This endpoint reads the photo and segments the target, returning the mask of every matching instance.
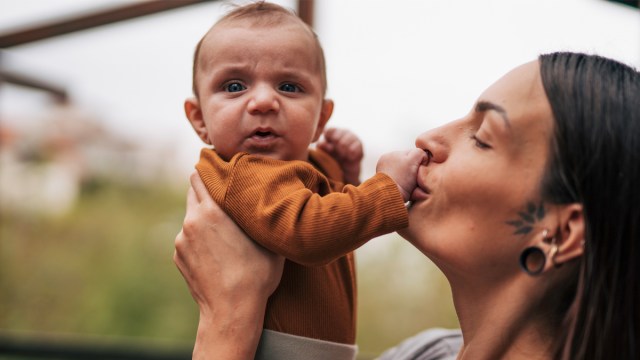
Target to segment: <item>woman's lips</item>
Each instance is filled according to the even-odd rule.
[[[416,182],[416,187],[411,195],[411,201],[418,201],[427,199],[430,195],[431,191],[425,183],[426,174],[427,170],[426,166],[421,166],[418,170]]]
[[[426,191],[420,187],[419,186],[414,189],[414,190],[411,195],[410,200],[415,202],[416,201],[420,201],[428,199],[429,195],[430,195],[428,191]]]

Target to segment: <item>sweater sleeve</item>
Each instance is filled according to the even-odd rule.
[[[327,263],[354,250],[376,236],[398,230],[408,226],[408,214],[396,184],[387,175],[379,173],[359,186],[346,185],[341,192],[331,192],[328,179],[308,163],[300,161],[280,161],[268,158],[247,155],[233,157],[224,176],[225,194],[220,193],[220,186],[215,190],[217,194],[214,198],[251,238],[267,248],[295,262],[305,265],[319,265]],[[201,169],[209,173],[201,160],[198,170],[208,188],[212,182],[209,175],[203,177]]]

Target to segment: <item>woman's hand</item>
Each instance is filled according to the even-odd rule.
[[[175,239],[174,261],[188,285],[192,295],[200,309],[200,319],[194,352],[194,358],[253,359],[262,329],[265,308],[267,299],[274,291],[280,280],[284,262],[283,258],[272,253],[253,242],[224,212],[212,199],[198,174],[194,173],[191,177],[191,187],[188,192],[186,213],[182,230]]]

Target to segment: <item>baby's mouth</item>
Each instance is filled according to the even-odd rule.
[[[260,148],[270,147],[274,145],[275,142],[278,138],[278,134],[269,128],[263,128],[255,130],[250,136],[249,139],[252,145],[252,146]]]
[[[256,138],[269,138],[277,136],[276,132],[270,127],[257,127],[259,128],[255,128],[251,135],[251,137]]]
[[[270,131],[257,131],[252,135],[259,138],[264,138],[273,136],[273,133]]]

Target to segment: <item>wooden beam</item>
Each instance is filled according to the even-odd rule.
[[[63,88],[39,79],[25,75],[5,70],[0,68],[0,83],[5,82],[34,89],[41,90],[50,93],[56,101],[63,103],[68,101],[68,96],[67,91]]]
[[[298,9],[297,11],[300,18],[311,27],[313,27],[314,7],[314,0],[298,0]]]
[[[0,34],[0,48],[7,48],[74,32],[135,18],[190,5],[219,0],[148,0],[140,3],[116,8],[76,17],[72,17],[33,27],[27,28],[4,34]],[[7,71],[0,68],[0,83],[5,82],[49,92],[59,101],[68,101],[68,94],[63,88],[32,77]],[[314,0],[298,0],[298,13],[302,20],[313,27],[313,18]]]
[[[117,22],[137,18],[143,16],[187,6],[217,0],[149,0],[138,3],[70,18],[62,19],[48,23],[0,35],[0,48],[7,48],[70,33]]]

